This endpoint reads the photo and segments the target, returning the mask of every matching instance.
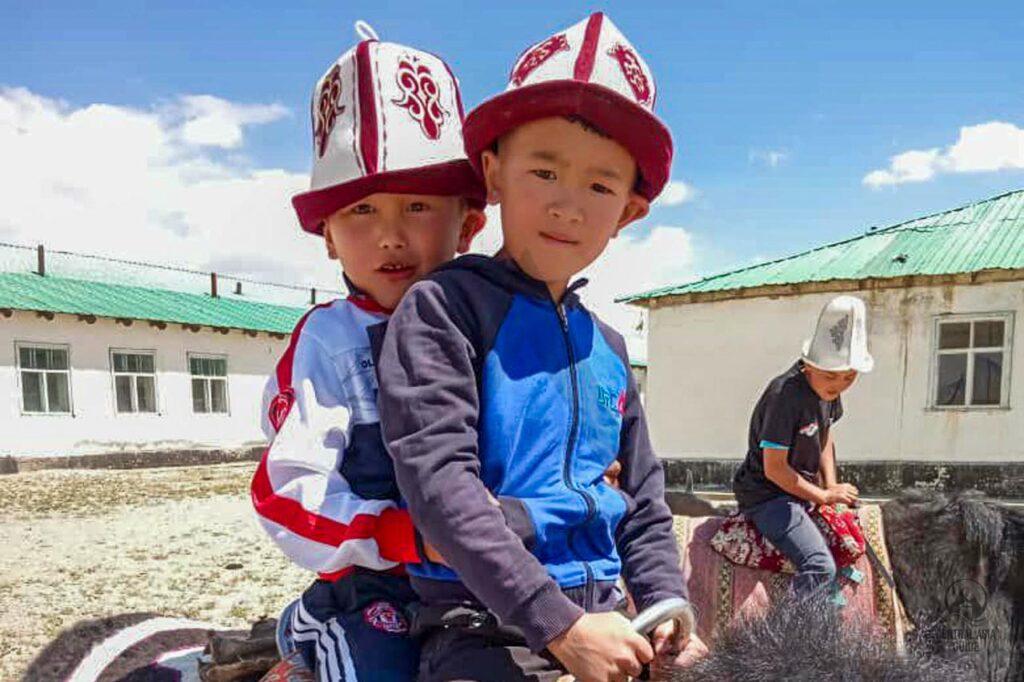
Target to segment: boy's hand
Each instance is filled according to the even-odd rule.
[[[613,460],[613,461],[602,475],[606,483],[614,488],[619,489],[619,479],[622,469],[621,463],[617,460]]]
[[[856,503],[859,495],[858,489],[853,485],[844,483],[840,483],[829,487],[825,493],[825,500],[826,504],[841,504],[852,505]]]
[[[651,667],[651,679],[666,679],[668,670],[679,667],[690,667],[708,654],[708,649],[701,639],[693,632],[686,641],[681,641],[679,636],[678,625],[675,621],[669,621],[658,626],[652,634],[655,654],[655,658]]]
[[[548,644],[548,648],[579,682],[624,682],[631,676],[639,676],[643,665],[653,660],[654,653],[650,643],[642,636],[633,631],[628,620],[619,613],[610,612],[597,614],[585,614],[564,633]]]

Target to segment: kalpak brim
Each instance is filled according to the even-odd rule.
[[[483,208],[485,204],[485,190],[481,181],[467,160],[457,160],[434,165],[378,173],[333,186],[301,193],[291,199],[303,230],[315,234],[322,235],[324,222],[331,214],[368,196],[377,193],[409,194],[464,197],[474,208]]]
[[[547,117],[578,117],[615,139],[630,152],[637,164],[640,176],[636,191],[652,202],[668,182],[673,154],[673,141],[668,128],[652,113],[613,90],[599,84],[572,80],[563,80],[539,83],[507,91],[481,104],[467,115],[463,129],[467,155],[477,172],[482,175],[481,154],[503,135],[528,122]]]
[[[839,372],[856,371],[863,374],[870,373],[874,367],[874,357],[869,353],[864,354],[857,362],[853,363],[842,364],[830,367],[816,362],[809,357],[811,340],[809,339],[804,341],[800,358],[804,363],[822,371],[833,372]]]

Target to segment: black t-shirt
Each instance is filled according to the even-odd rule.
[[[841,418],[843,411],[840,397],[833,401],[824,401],[814,392],[802,371],[802,362],[798,362],[786,372],[772,380],[757,403],[751,418],[746,459],[734,475],[733,487],[740,509],[745,509],[786,493],[767,478],[764,471],[763,449],[771,448],[788,450],[787,462],[799,475],[814,483],[819,471],[821,456],[831,426]]]

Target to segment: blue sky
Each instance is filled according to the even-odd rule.
[[[40,97],[63,101],[67,111],[99,102],[146,112],[186,94],[208,94],[231,102],[284,105],[289,112],[266,124],[246,126],[244,146],[206,151],[213,160],[305,174],[310,159],[307,104],[313,82],[354,40],[353,21],[365,18],[384,39],[427,48],[447,58],[462,81],[467,108],[502,89],[513,58],[529,44],[578,21],[593,9],[605,10],[646,57],[659,82],[658,112],[674,132],[678,148],[673,177],[696,190],[691,201],[657,208],[637,234],[661,225],[685,229],[692,249],[687,275],[703,275],[848,237],[867,229],[1024,187],[1024,160],[982,161],[979,166],[1003,169],[963,172],[969,165],[944,156],[964,127],[994,122],[1010,123],[1009,141],[1024,125],[1024,15],[1018,2],[620,2],[597,6],[579,2],[464,3],[460,2],[135,2],[97,4],[6,2],[0,12],[0,86],[23,88]],[[937,150],[930,180],[868,186],[863,181],[868,172],[889,169],[890,157],[914,150]]]

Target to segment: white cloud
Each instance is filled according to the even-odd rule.
[[[690,233],[680,227],[657,225],[644,236],[638,236],[638,226],[627,227],[617,239],[612,240],[603,255],[583,273],[591,282],[581,290],[581,297],[603,320],[625,336],[633,357],[646,357],[646,313],[639,308],[614,302],[616,298],[658,287],[682,283],[693,279],[694,250]],[[636,329],[643,319],[643,330]]]
[[[751,150],[748,154],[748,161],[752,164],[759,163],[774,169],[789,159],[789,153],[781,150]]]
[[[288,110],[280,104],[263,105],[239,104],[208,95],[189,95],[181,98],[179,106],[182,114],[186,119],[181,129],[183,140],[188,144],[200,146],[213,146],[231,149],[237,148],[242,142],[244,126],[269,123],[288,115]]]
[[[668,183],[654,203],[655,206],[664,206],[666,207],[679,205],[691,201],[695,198],[697,193],[694,187],[682,181],[675,180]]]
[[[911,150],[891,157],[889,167],[872,171],[863,177],[862,183],[870,187],[877,188],[912,182],[922,182],[930,180],[940,173],[987,172],[1011,169],[1024,169],[1024,129],[1009,123],[993,121],[977,125],[961,127],[958,141],[944,149]]]
[[[474,239],[471,250],[472,252],[487,255],[492,255],[496,253],[502,245],[503,237],[502,239],[500,208],[497,206],[487,206],[485,210],[487,221],[483,230]]]
[[[289,197],[307,187],[307,175],[217,159],[208,153],[209,147],[241,148],[246,127],[278,119],[285,111],[277,105],[238,105],[213,97],[183,97],[178,102],[149,110],[95,103],[77,108],[21,88],[0,90],[0,234],[5,240],[28,244],[43,243],[52,248],[208,269],[219,263],[232,262],[235,274],[305,284],[337,282],[337,266],[324,258],[322,242],[299,231]]]

